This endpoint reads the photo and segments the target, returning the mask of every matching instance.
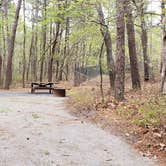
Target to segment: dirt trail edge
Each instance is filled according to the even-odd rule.
[[[0,166],[157,166],[158,164],[147,158],[142,156],[133,149],[122,139],[116,136],[110,134],[90,123],[82,122],[68,113],[64,103],[65,103],[65,99],[61,98],[57,98],[50,95],[33,95],[22,92],[14,93],[16,92],[1,92],[0,95]]]

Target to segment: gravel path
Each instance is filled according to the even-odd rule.
[[[119,137],[112,135],[106,132],[92,124],[83,122],[68,114],[65,107],[63,98],[58,98],[48,95],[33,95],[22,92],[18,93],[1,92],[0,95],[0,166],[153,166],[158,166],[149,159],[141,156]]]

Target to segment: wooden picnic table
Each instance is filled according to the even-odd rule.
[[[50,95],[51,94],[53,89],[54,89],[53,85],[55,84],[59,84],[57,82],[53,83],[54,82],[45,83],[39,82],[41,83],[34,82],[32,83],[31,84],[31,93],[35,93],[35,90],[49,90]]]

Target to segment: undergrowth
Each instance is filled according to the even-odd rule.
[[[150,91],[150,93],[151,94],[142,92],[133,95],[129,93],[127,97],[126,98],[127,100],[119,103],[114,100],[111,97],[111,101],[108,96],[105,96],[105,102],[103,105],[101,102],[99,92],[91,88],[82,88],[79,90],[74,90],[70,92],[72,97],[72,103],[73,103],[75,107],[85,110],[83,109],[96,109],[96,111],[101,111],[104,109],[108,109],[116,111],[119,117],[131,122],[131,123],[140,127],[145,127],[150,126],[157,127],[161,127],[166,125],[166,96],[162,96],[154,94]],[[112,107],[109,106],[111,105]]]
[[[119,115],[126,119],[131,120],[131,122],[141,127],[153,126],[156,127],[161,127],[165,125],[166,125],[166,96],[155,96],[151,97],[147,98],[149,99],[142,98],[141,100],[141,98],[129,100],[125,105],[118,106],[117,110],[118,110]]]
[[[94,105],[95,99],[95,97],[93,91],[90,89],[83,89],[80,91],[74,91],[74,90],[71,92],[69,93],[72,94],[71,100],[75,107],[80,108],[92,109]]]
[[[91,85],[91,88],[82,87],[78,89],[74,89],[71,94],[72,107],[76,108],[73,114],[80,116],[84,115],[85,118],[89,118],[89,110],[93,110],[91,115],[94,117],[90,118],[91,122],[99,123],[103,128],[110,129],[108,128],[114,129],[121,134],[127,136],[127,139],[131,139],[132,144],[134,141],[134,146],[144,153],[151,154],[155,156],[161,156],[161,161],[163,155],[165,159],[166,145],[166,96],[159,95],[158,84],[157,82],[153,84],[149,83],[145,83],[142,88],[143,90],[138,91],[134,91],[130,88],[125,94],[125,100],[121,102],[117,102],[114,98],[109,95],[104,94],[105,99],[103,104],[101,100],[100,94],[98,86],[94,91]]]

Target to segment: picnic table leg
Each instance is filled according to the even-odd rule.
[[[31,93],[34,93],[33,84],[32,82],[31,87]]]
[[[49,93],[51,94],[52,92],[52,85],[50,85]]]
[[[31,87],[31,92],[32,94],[35,93],[35,88]]]

